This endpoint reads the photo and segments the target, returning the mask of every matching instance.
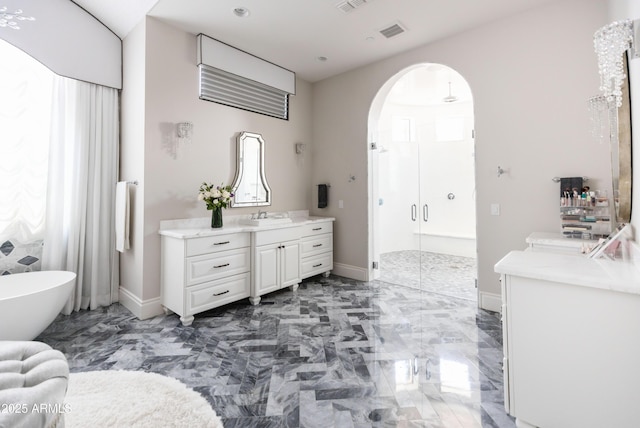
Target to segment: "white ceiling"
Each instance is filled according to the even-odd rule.
[[[95,16],[122,38],[147,14],[193,34],[202,33],[293,71],[302,79],[314,82],[472,28],[500,18],[504,18],[553,1],[547,0],[348,0],[361,5],[346,14],[336,6],[346,2],[338,0],[93,0],[73,0]],[[394,24],[400,24],[407,31],[388,40],[378,31]],[[232,11],[239,6],[249,9],[250,15],[245,18],[237,18]],[[317,60],[321,56],[328,58],[323,62]]]

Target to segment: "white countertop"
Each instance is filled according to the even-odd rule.
[[[525,239],[528,246],[527,251],[542,251],[562,253],[572,254],[580,256],[588,253],[598,244],[598,240],[589,240],[566,237],[562,233],[544,232],[533,232]]]
[[[542,280],[634,294],[640,294],[640,271],[636,265],[630,262],[619,260],[614,261],[602,259],[592,259],[585,257],[579,257],[569,254],[561,254],[549,252],[512,251],[497,263],[494,268],[497,273]]]
[[[288,223],[281,223],[268,225],[256,226],[246,225],[239,222],[240,219],[250,217],[249,215],[241,216],[224,216],[223,228],[210,228],[211,221],[211,217],[161,221],[159,234],[165,236],[181,239],[186,239],[198,237],[214,236],[242,232],[255,232],[285,228],[305,225],[314,223],[335,221],[335,218],[329,217],[309,216],[307,211],[296,211],[288,213],[292,221]]]
[[[598,240],[587,240],[564,237],[561,233],[545,232],[532,232],[526,239],[526,243],[532,245],[558,246],[570,248],[574,248],[579,251],[585,243],[592,244],[597,244]]]

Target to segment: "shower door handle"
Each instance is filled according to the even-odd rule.
[[[414,203],[411,207],[411,215],[412,221],[416,221],[417,217],[417,205],[415,204]]]
[[[428,222],[429,214],[428,204],[424,204],[423,209],[423,220],[424,222]]]

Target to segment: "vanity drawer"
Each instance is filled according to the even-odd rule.
[[[306,237],[301,240],[301,256],[305,257],[326,252],[328,251],[332,251],[333,247],[333,234],[330,233],[321,235]]]
[[[250,247],[233,250],[191,257],[186,260],[186,277],[187,286],[217,279],[244,272],[248,272],[250,268]]]
[[[277,243],[281,243],[287,241],[298,240],[302,236],[301,232],[302,228],[297,226],[292,227],[286,227],[269,230],[255,232],[254,239],[254,245],[259,246]]]
[[[329,252],[314,256],[308,257],[301,260],[301,278],[306,278],[318,274],[322,273],[327,272],[333,269],[333,252]]]
[[[316,222],[308,224],[302,226],[303,230],[302,232],[302,236],[310,236],[324,234],[333,232],[333,222],[329,221],[323,221],[321,222]]]
[[[187,257],[215,252],[230,250],[243,247],[248,247],[250,244],[250,233],[234,233],[232,234],[212,236],[188,239],[186,243],[186,255]]]
[[[219,280],[209,282],[192,287],[187,290],[187,306],[186,310],[187,314],[194,314],[248,297],[250,294],[250,275],[248,272]]]

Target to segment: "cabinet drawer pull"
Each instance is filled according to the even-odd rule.
[[[226,291],[219,293],[214,293],[213,296],[218,296],[223,295],[229,293],[229,290],[226,290]]]
[[[315,248],[320,247],[323,245],[321,244],[316,244],[312,246]]]
[[[228,263],[224,264],[215,266],[213,266],[213,269],[221,268],[226,267],[230,265],[230,263]]]
[[[313,228],[312,231],[317,231],[322,230],[322,227],[318,227],[320,228]]]
[[[229,241],[225,241],[223,242],[219,242],[213,243],[214,246],[221,245],[229,244],[231,242]]]
[[[313,264],[313,268],[315,268],[319,267],[323,265],[321,262],[320,264],[314,265]]]

